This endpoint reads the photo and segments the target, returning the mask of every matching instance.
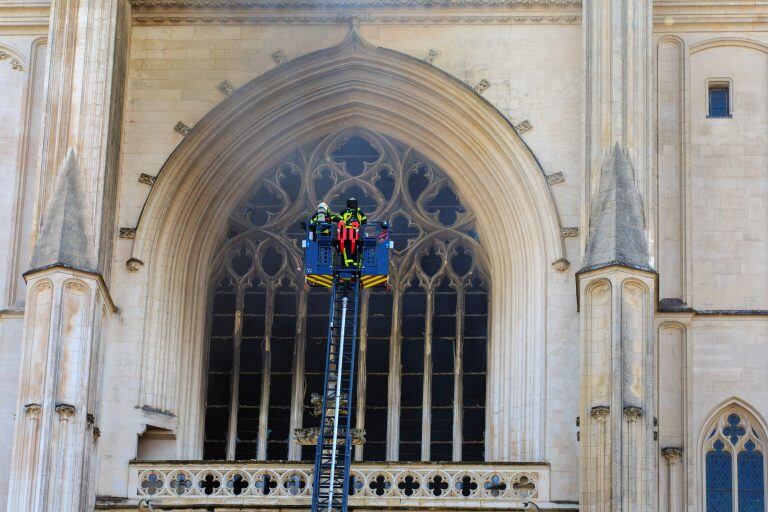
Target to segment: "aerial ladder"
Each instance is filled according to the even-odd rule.
[[[348,227],[342,224],[314,223],[306,226],[306,237],[302,245],[305,250],[305,280],[310,286],[331,288],[324,386],[322,397],[321,421],[317,439],[312,492],[312,512],[347,512],[352,440],[351,426],[355,376],[358,309],[361,288],[388,286],[389,251],[393,248],[388,223],[370,223],[363,226]],[[355,264],[345,266],[339,253],[344,243],[356,253]]]

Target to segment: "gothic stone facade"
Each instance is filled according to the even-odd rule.
[[[0,504],[10,511],[302,509],[309,504],[314,409],[310,394],[320,390],[325,295],[302,287],[298,222],[315,202],[357,195],[372,217],[390,219],[397,234],[391,292],[363,296],[354,422],[366,439],[355,447],[350,502],[356,510],[518,508],[531,499],[543,510],[766,511],[768,382],[768,6],[756,1],[598,0],[66,0],[35,2],[1,0],[0,5],[0,456]]]

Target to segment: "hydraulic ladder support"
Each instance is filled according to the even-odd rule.
[[[327,349],[320,432],[318,436],[312,496],[312,512],[346,512],[349,483],[349,473],[351,458],[351,414],[355,368],[359,289],[359,272],[349,272],[350,276],[341,276],[335,272],[331,294]]]

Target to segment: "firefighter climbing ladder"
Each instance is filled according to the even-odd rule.
[[[351,413],[355,367],[356,343],[360,271],[351,270],[344,272],[335,272],[331,290],[327,353],[320,428],[315,461],[312,501],[312,512],[346,512],[351,458]]]

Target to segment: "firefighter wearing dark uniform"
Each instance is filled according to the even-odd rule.
[[[367,223],[367,218],[365,214],[359,207],[358,201],[354,198],[347,199],[347,207],[338,214],[332,216],[332,221],[337,222],[338,230],[337,228],[338,247],[345,266],[349,267],[360,265],[359,256],[360,252],[359,248],[360,240],[359,229]]]

